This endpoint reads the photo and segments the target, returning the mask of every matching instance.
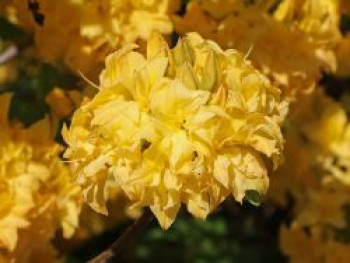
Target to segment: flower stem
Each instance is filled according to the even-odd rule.
[[[113,258],[120,254],[124,248],[142,232],[149,224],[153,219],[153,214],[147,207],[144,211],[141,217],[135,221],[132,225],[128,227],[118,239],[108,248],[102,252],[94,258],[88,261],[88,263],[106,263]]]

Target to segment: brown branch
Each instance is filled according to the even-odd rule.
[[[18,55],[18,48],[15,46],[13,45],[9,47],[6,50],[1,53],[0,54],[0,65],[4,64],[11,60]]]
[[[153,215],[151,211],[147,208],[148,209],[145,209],[141,217],[130,226],[127,229],[112,245],[101,253],[96,257],[87,262],[89,263],[106,263],[110,260],[115,257],[139,234],[147,227],[152,220],[153,219]]]

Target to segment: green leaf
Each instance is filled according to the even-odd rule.
[[[344,35],[350,31],[350,16],[346,15],[342,15],[341,17],[340,24],[340,28],[342,32]]]
[[[23,30],[10,22],[5,18],[0,16],[0,38],[6,41],[12,41],[20,45],[24,44],[28,42],[30,38]]]
[[[245,199],[251,204],[255,206],[259,206],[262,202],[263,199],[259,192],[255,190],[251,189],[252,190],[246,190],[245,193]]]
[[[37,121],[44,118],[45,116],[49,111],[48,107],[43,103],[35,103],[31,101],[28,101],[24,99],[17,96],[14,96],[12,99],[9,112],[9,116],[11,120],[15,120],[19,121],[25,125],[26,126],[28,126]]]
[[[342,208],[343,211],[346,224],[347,225],[343,228],[335,228],[334,226],[334,234],[335,240],[344,244],[350,244],[350,203],[346,203]]]

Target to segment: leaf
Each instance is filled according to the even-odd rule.
[[[44,118],[46,113],[48,113],[49,110],[47,106],[43,103],[39,103],[37,104],[30,101],[28,101],[17,96],[14,96],[12,99],[9,112],[9,117],[11,120],[15,120],[19,121],[25,125],[26,126],[28,126],[37,121]]]
[[[261,203],[263,199],[261,195],[260,195],[258,191],[254,190],[246,190],[245,193],[245,199],[251,204],[255,206],[259,206]]]
[[[0,38],[6,41],[12,41],[16,43],[16,44],[23,45],[29,42],[29,36],[21,29],[15,25],[11,23],[6,19],[5,18],[0,16],[0,29],[1,27],[0,34]]]

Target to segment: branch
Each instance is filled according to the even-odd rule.
[[[136,238],[136,236],[146,228],[153,219],[153,215],[151,211],[147,208],[148,209],[145,209],[141,217],[130,226],[127,229],[111,246],[101,253],[96,257],[87,262],[89,263],[106,263],[111,259],[117,256],[132,240]]]
[[[13,46],[8,47],[4,52],[0,53],[0,65],[3,64],[4,64],[12,59],[18,55],[18,50],[16,46],[12,45]]]

